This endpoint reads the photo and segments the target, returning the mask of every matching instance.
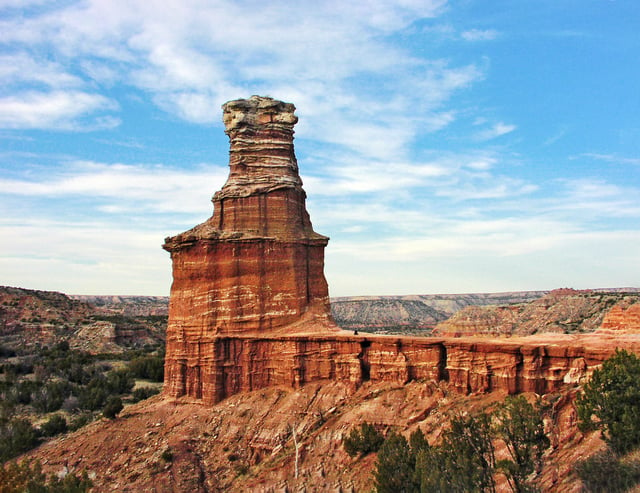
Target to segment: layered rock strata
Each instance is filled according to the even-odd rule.
[[[609,312],[605,316],[599,332],[628,333],[640,333],[640,301],[633,303],[619,303],[613,306]]]
[[[186,394],[211,400],[214,375],[211,363],[220,359],[218,337],[241,334],[266,334],[280,331],[290,324],[305,321],[305,330],[316,333],[337,330],[330,317],[328,287],[324,275],[324,249],[329,239],[314,232],[305,205],[306,194],[302,187],[293,145],[293,127],[297,121],[294,105],[263,97],[254,96],[247,100],[232,101],[223,105],[225,130],[230,140],[229,177],[224,186],[213,196],[214,212],[210,219],[188,231],[166,239],[164,248],[171,253],[173,273],[167,334],[166,391],[175,396]]]
[[[184,366],[184,378],[167,382],[173,395],[190,395],[212,404],[234,394],[275,386],[298,388],[305,384],[321,381],[341,381],[354,390],[365,382],[388,382],[401,385],[413,380],[447,381],[462,394],[498,391],[513,394],[524,392],[543,394],[555,391],[565,384],[579,383],[597,366],[613,353],[614,347],[595,340],[553,339],[542,341],[526,338],[519,339],[435,338],[385,336],[377,335],[357,336],[340,334],[311,336],[295,335],[274,337],[220,336],[215,339],[212,352],[197,365]]]

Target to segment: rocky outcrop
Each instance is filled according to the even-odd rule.
[[[590,333],[605,325],[605,316],[614,304],[620,304],[621,308],[640,299],[640,293],[636,292],[579,291],[570,289],[558,289],[551,292],[537,300],[527,303],[492,306],[470,306],[459,311],[447,320],[439,323],[434,330],[435,334],[442,336],[497,335],[529,335],[539,333]]]
[[[615,346],[609,341],[587,336],[579,340],[569,336],[559,336],[501,339],[401,337],[374,335],[358,336],[341,334],[320,336],[245,337],[241,336],[216,337],[213,352],[198,365],[185,366],[183,378],[175,382],[167,382],[175,395],[191,395],[210,405],[232,395],[274,386],[297,388],[317,381],[341,381],[354,391],[365,382],[386,382],[401,385],[414,380],[437,382],[445,381],[461,393],[482,393],[496,391],[512,394],[523,392],[549,393],[566,384],[579,383],[615,351]],[[640,341],[632,341],[631,349],[640,349]]]
[[[605,316],[601,328],[599,332],[628,333],[640,333],[640,301],[632,302],[625,300],[613,306]]]
[[[460,309],[471,306],[498,305],[530,302],[543,296],[549,291],[528,291],[522,292],[448,294],[430,295],[373,296],[341,297],[331,299],[331,310],[336,323],[343,328],[377,333],[429,335],[437,323],[445,321]]]

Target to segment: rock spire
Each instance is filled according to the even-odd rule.
[[[213,197],[214,213],[210,219],[188,231],[166,239],[163,248],[171,253],[173,273],[167,334],[166,379],[169,394],[201,396],[203,380],[210,379],[216,354],[214,341],[218,336],[283,334],[293,331],[320,333],[337,330],[331,319],[327,283],[324,276],[324,250],[329,238],[314,232],[305,204],[306,197],[299,174],[293,146],[293,127],[297,121],[294,105],[267,97],[253,96],[248,99],[231,101],[223,105],[223,118],[230,141],[229,176],[227,182]],[[295,329],[286,328],[295,323]]]

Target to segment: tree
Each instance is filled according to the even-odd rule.
[[[445,432],[442,442],[437,446],[422,450],[418,455],[416,469],[421,481],[421,491],[432,492],[462,493],[494,491],[495,487],[493,477],[495,461],[490,415],[481,413],[476,416],[460,416],[453,418],[450,429]]]
[[[522,396],[516,397],[508,397],[496,412],[497,422],[495,428],[497,436],[503,440],[511,458],[499,461],[496,466],[506,476],[512,491],[517,493],[534,490],[533,486],[526,481],[529,476],[540,468],[543,453],[549,446],[549,441],[544,432],[544,424],[542,418],[542,411],[538,402],[534,407]]]
[[[132,395],[134,403],[148,398],[159,393],[159,389],[154,388],[150,387],[140,387],[135,389]]]
[[[0,423],[0,462],[3,462],[31,449],[38,444],[38,432],[26,418],[13,418]]]
[[[103,415],[109,419],[115,419],[119,412],[124,408],[120,397],[114,396],[109,396],[103,409]]]
[[[577,409],[581,427],[583,430],[597,429],[601,430],[603,438],[615,454],[623,454],[640,446],[640,359],[635,354],[622,350],[617,349],[614,355],[604,362],[601,368],[595,370],[590,380],[584,385],[583,392],[577,400]]]
[[[372,425],[367,422],[363,422],[359,427],[353,428],[348,436],[343,439],[343,445],[347,454],[353,457],[359,455],[365,455],[369,453],[378,451],[384,441],[383,435]]]
[[[620,493],[628,491],[636,485],[640,479],[640,464],[635,461],[621,461],[611,450],[607,448],[576,464],[575,471],[582,482],[583,491],[587,493],[597,493],[601,492],[614,493]]]
[[[136,378],[146,379],[157,382],[162,382],[164,375],[164,358],[161,356],[145,356],[143,357],[135,358],[129,363],[128,368]]]
[[[55,414],[47,421],[41,426],[41,433],[46,437],[51,437],[66,432],[68,428],[67,422],[65,418],[61,415]]]
[[[72,474],[68,474],[61,479],[52,474],[49,478],[42,472],[42,465],[38,462],[32,463],[26,460],[19,463],[0,464],[0,492],[5,493],[22,493],[26,492],[33,493],[39,492],[64,493],[85,493],[91,488],[92,482],[85,471],[79,476]]]
[[[391,432],[384,442],[379,450],[374,474],[377,493],[411,493],[420,491],[419,484],[415,480],[415,458],[411,453],[407,440],[401,435],[395,432]]]

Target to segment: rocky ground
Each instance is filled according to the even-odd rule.
[[[28,350],[29,347],[50,346],[61,341],[67,341],[72,348],[98,353],[118,353],[130,348],[148,345],[156,346],[164,341],[166,329],[168,298],[152,297],[71,297],[61,293],[0,286],[0,345]]]
[[[353,427],[366,420],[385,432],[393,428],[407,434],[419,427],[433,443],[441,434],[451,414],[478,411],[504,399],[505,395],[499,393],[465,396],[452,392],[445,383],[412,382],[403,386],[384,384],[366,384],[353,394],[339,382],[310,384],[298,390],[271,388],[231,397],[211,408],[186,400],[168,400],[156,397],[128,407],[116,420],[95,422],[76,432],[43,445],[28,456],[40,460],[48,471],[57,472],[87,470],[94,481],[96,491],[179,491],[202,492],[235,491],[270,492],[297,491],[341,491],[348,492],[371,491],[375,454],[353,459],[344,452],[341,439]],[[573,464],[603,446],[595,434],[584,435],[577,430],[574,407],[575,387],[568,387],[561,392],[545,396],[549,409],[545,424],[552,444],[545,454],[545,466],[538,481],[544,491],[566,492],[579,491],[580,485],[572,470]]]

